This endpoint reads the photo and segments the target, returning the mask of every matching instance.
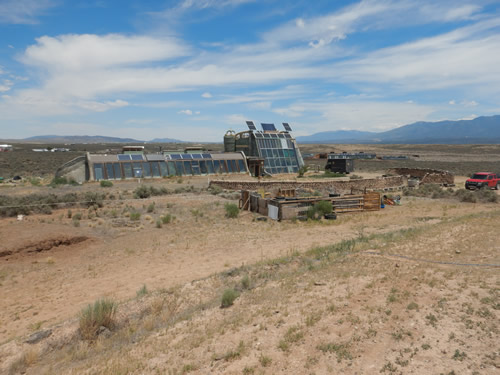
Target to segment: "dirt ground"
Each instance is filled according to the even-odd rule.
[[[261,222],[250,212],[242,212],[237,219],[225,218],[224,204],[236,201],[206,192],[207,178],[188,178],[180,184],[169,180],[155,181],[155,186],[194,186],[194,191],[137,200],[114,200],[97,209],[76,208],[55,210],[50,214],[0,219],[0,373],[180,373],[265,374],[337,373],[494,374],[500,366],[498,331],[500,245],[497,240],[500,217],[499,203],[465,203],[454,200],[403,197],[402,206],[392,206],[376,212],[342,215],[335,221],[307,222]],[[76,338],[78,327],[77,317],[82,308],[103,296],[119,302],[119,329],[110,337],[89,345]],[[325,260],[300,258],[313,248],[326,247],[351,239],[359,245],[354,254]],[[239,283],[244,275],[250,276],[251,284],[230,309],[219,309],[221,290]],[[2,193],[18,195],[55,189],[25,185],[12,188],[2,187]],[[52,336],[37,346],[23,343],[30,334],[52,328]],[[137,185],[131,182],[117,183],[113,187],[117,192],[131,192]],[[69,189],[94,190],[98,185],[88,184],[81,187],[65,187],[58,193]],[[168,302],[174,293],[177,299],[175,310],[168,308]],[[138,291],[146,285],[149,296],[138,298]],[[170,214],[171,222],[158,224],[159,218]],[[475,266],[429,263],[425,260],[448,263],[471,264]],[[359,174],[371,178],[378,173],[368,170]],[[139,220],[131,220],[131,211],[141,213]],[[463,184],[466,176],[456,176],[456,184]],[[395,255],[416,258],[415,262]]]

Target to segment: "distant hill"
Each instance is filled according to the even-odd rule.
[[[186,141],[178,140],[179,139],[165,138],[156,138],[147,142],[150,143],[186,143]]]
[[[32,142],[55,143],[120,143],[144,143],[144,141],[134,139],[130,138],[124,138],[101,136],[68,136],[46,135],[36,136],[23,139],[23,141]]]
[[[445,144],[500,143],[500,115],[485,117],[479,117],[472,120],[447,121],[431,122],[418,122],[383,132],[340,131],[322,132],[303,137],[297,137],[298,143],[382,143],[431,144]]]

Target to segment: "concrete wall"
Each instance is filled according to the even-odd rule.
[[[224,189],[233,190],[249,190],[256,191],[262,189],[269,192],[277,193],[279,189],[308,189],[320,191],[326,194],[330,192],[341,194],[348,194],[352,191],[369,190],[378,190],[399,189],[407,185],[407,178],[404,176],[396,176],[383,178],[354,180],[346,181],[325,180],[313,181],[237,181],[214,180],[210,181],[210,186],[216,185]]]
[[[418,168],[395,168],[387,170],[388,174],[395,174],[404,176],[415,177],[419,179],[421,184],[427,184],[431,183],[438,184],[445,184],[449,185],[454,184],[454,176],[450,172],[446,171],[430,169]]]

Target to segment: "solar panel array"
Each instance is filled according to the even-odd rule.
[[[253,122],[251,121],[246,121],[246,123],[249,129],[254,131],[258,130],[257,129]]]
[[[264,131],[277,131],[274,124],[270,123],[261,123],[261,126]]]
[[[283,126],[286,131],[291,132],[292,130],[289,124],[287,123],[282,123]]]

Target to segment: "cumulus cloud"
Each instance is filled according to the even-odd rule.
[[[177,113],[182,114],[183,114],[191,116],[193,113],[193,111],[189,109],[185,109],[187,110],[182,110]]]
[[[212,94],[210,92],[206,92],[201,95],[203,98],[212,98]]]

